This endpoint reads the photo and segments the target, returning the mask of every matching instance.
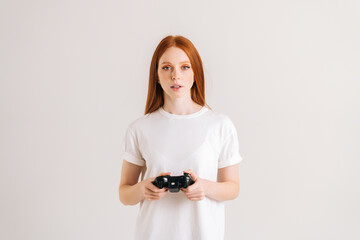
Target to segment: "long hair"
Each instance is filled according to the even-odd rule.
[[[164,96],[163,90],[161,86],[158,82],[159,78],[157,73],[159,60],[165,51],[170,47],[177,47],[183,50],[187,55],[190,61],[194,74],[194,83],[191,89],[191,97],[193,101],[202,106],[206,105],[210,109],[211,109],[205,101],[205,88],[204,73],[203,68],[202,61],[198,52],[192,42],[188,39],[182,36],[177,35],[175,36],[170,35],[161,40],[161,41],[158,45],[153,55],[151,62],[149,74],[149,79],[147,100],[145,110],[145,114],[150,113],[156,110],[164,104]]]

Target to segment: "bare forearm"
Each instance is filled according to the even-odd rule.
[[[125,185],[119,186],[119,198],[121,202],[125,205],[135,205],[144,199],[144,197],[140,189],[140,186],[141,182],[138,183],[134,185]]]
[[[223,182],[215,182],[208,180],[204,180],[205,186],[205,196],[212,199],[219,201],[233,200],[234,199],[238,196],[239,192],[239,184],[236,182],[231,181]]]

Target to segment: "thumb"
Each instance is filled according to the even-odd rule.
[[[196,181],[198,177],[197,176],[192,169],[190,169],[183,172],[185,173],[189,173],[190,177],[195,181]]]

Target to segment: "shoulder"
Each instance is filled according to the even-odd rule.
[[[227,141],[225,140],[234,137],[232,136],[237,136],[237,130],[234,123],[228,115],[223,113],[212,111],[211,110],[210,116],[211,114],[212,121],[211,121],[214,128],[213,130],[217,137],[223,141]]]
[[[158,110],[155,111],[141,116],[136,118],[129,123],[127,128],[134,132],[136,132],[142,129],[149,127],[151,127],[152,123],[154,123],[155,120],[156,122],[156,118],[158,114]]]
[[[220,127],[230,127],[234,124],[233,123],[229,116],[223,113],[214,111],[212,110],[208,110],[209,114],[213,121],[214,122]]]

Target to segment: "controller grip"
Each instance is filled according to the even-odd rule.
[[[156,186],[161,189],[166,185],[168,181],[168,177],[170,176],[167,175],[165,176],[160,176],[156,177],[156,178],[152,183]]]
[[[185,179],[184,184],[184,188],[186,188],[191,185],[195,183],[195,182],[188,173],[185,173],[184,175]]]

